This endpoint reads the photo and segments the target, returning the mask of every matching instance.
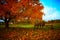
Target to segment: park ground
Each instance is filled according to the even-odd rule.
[[[48,30],[40,29],[36,29],[28,28],[30,29],[24,28],[7,28],[9,29],[5,28],[0,28],[0,40],[60,40],[60,29],[56,30]]]
[[[60,40],[60,23],[56,23],[55,25],[54,23],[53,29],[50,29],[50,26],[44,26],[44,28],[38,28],[38,29],[33,27],[33,25],[31,24],[23,24],[25,25],[21,24],[16,24],[12,25],[12,23],[9,28],[7,28],[1,27],[2,26],[4,25],[0,25],[0,33],[0,40]],[[14,26],[14,27],[13,28],[13,26]],[[18,26],[18,27],[17,28],[17,26]]]

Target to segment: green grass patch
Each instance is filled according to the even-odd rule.
[[[56,23],[54,26],[54,29],[56,29],[60,28],[60,23]]]
[[[10,24],[9,27],[16,27],[27,28],[34,28],[34,25],[32,24],[23,24],[19,23],[21,24]],[[59,29],[60,27],[60,23],[57,23],[53,25],[54,30],[55,29]],[[47,30],[52,28],[49,26],[45,26],[42,28]],[[4,27],[5,25],[4,24],[0,24],[0,27]],[[40,28],[40,27],[39,26],[39,28]]]
[[[33,28],[35,26],[31,24],[10,24],[10,27],[17,27],[28,28]]]

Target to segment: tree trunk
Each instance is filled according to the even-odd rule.
[[[5,28],[9,28],[9,21],[5,20]]]

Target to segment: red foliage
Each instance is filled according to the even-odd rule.
[[[14,18],[15,16],[17,20],[18,17],[21,17],[21,14],[23,17],[28,17],[32,19],[36,19],[36,18],[40,19],[41,21],[42,15],[44,14],[41,11],[45,7],[41,6],[41,4],[38,4],[39,2],[38,1],[33,2],[33,0],[21,0],[21,1],[17,2],[17,0],[5,0],[6,4],[2,4],[0,3],[0,11],[1,13],[0,13],[0,17],[2,15],[2,16],[5,15],[7,17],[7,19],[12,18],[12,17]],[[10,12],[10,14],[6,12]],[[19,12],[22,11],[22,12]],[[2,12],[4,12],[2,13]],[[3,15],[2,14],[3,14]]]

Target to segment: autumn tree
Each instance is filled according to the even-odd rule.
[[[39,0],[0,0],[0,19],[4,20],[5,22],[5,27],[9,27],[9,21],[13,19],[16,20],[21,19],[19,18],[24,18],[25,20],[25,17],[28,17],[29,21],[31,18],[31,22],[33,19],[33,22],[36,18],[41,20],[42,18],[43,12],[40,11],[43,9],[43,5],[42,7],[41,3],[39,3]]]
[[[33,7],[33,11],[32,9],[33,13],[31,16],[31,17],[33,21],[33,23],[37,21],[38,21],[38,22],[42,20],[42,17],[44,14],[42,11],[44,7],[43,6],[41,3],[36,3],[38,4],[35,3]],[[35,21],[34,22],[34,20],[35,20]]]
[[[24,6],[22,5],[23,1],[21,1],[21,2],[17,0],[0,0],[0,19],[4,20],[5,22],[5,27],[9,27],[9,21],[16,18],[16,16],[20,15],[19,14],[18,12],[19,10],[22,11],[20,9]]]
[[[43,7],[42,3],[39,2],[39,0],[29,0],[29,3],[26,10],[23,12],[23,16],[27,17],[29,21],[30,20],[32,23],[37,22],[35,20],[39,21],[38,22],[42,20],[42,17],[44,14],[42,11],[44,7]]]

